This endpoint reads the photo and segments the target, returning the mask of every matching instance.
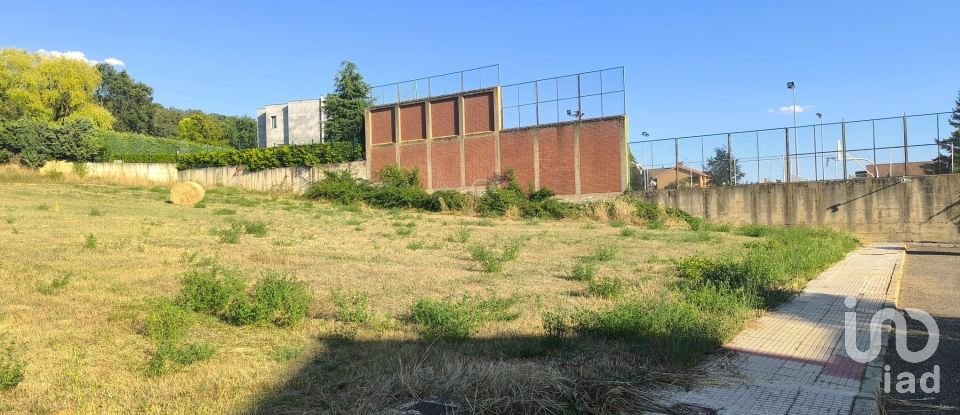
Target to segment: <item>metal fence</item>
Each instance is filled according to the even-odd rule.
[[[634,141],[629,143],[636,162],[643,171],[643,189],[699,185],[703,172],[724,172],[727,177],[708,177],[708,182],[733,185],[753,183],[840,180],[861,177],[882,177],[947,173],[951,167],[951,151],[942,144],[954,129],[949,124],[950,112],[942,112],[850,121],[846,121],[789,127]],[[657,176],[665,179],[657,183]]]
[[[499,64],[485,66],[405,81],[387,84],[372,87],[371,92],[375,105],[385,105],[458,93],[466,91],[494,87],[500,85],[500,73]]]
[[[626,103],[625,96],[624,67],[617,67],[543,79],[502,86],[503,128],[514,128],[535,126],[572,120],[588,119],[625,114]]]

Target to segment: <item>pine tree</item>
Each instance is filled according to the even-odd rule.
[[[366,108],[372,104],[371,87],[365,82],[356,65],[348,61],[342,61],[340,70],[334,78],[335,92],[326,96],[324,104],[324,111],[327,119],[324,124],[324,135],[326,141],[343,141],[359,143],[364,143],[364,113]]]
[[[958,92],[958,96],[955,101],[955,105],[948,123],[955,129],[948,138],[936,141],[945,154],[938,155],[933,161],[936,169],[935,173],[940,174],[953,172],[954,173],[960,173],[960,165],[954,165],[954,162],[960,160],[960,92]],[[951,152],[953,153],[951,158]]]

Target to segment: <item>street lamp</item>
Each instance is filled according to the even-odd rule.
[[[794,133],[794,161],[796,176],[799,176],[799,170],[798,155],[799,151],[798,146],[797,131],[796,112],[797,108],[796,103],[796,87],[795,82],[791,81],[787,83],[787,88],[792,91],[792,106]]]
[[[648,173],[646,169],[641,166],[634,160],[635,165],[640,169],[640,173],[643,181],[643,190],[646,191],[648,190],[649,180]],[[641,136],[645,138],[649,137],[651,135],[647,132],[642,130]],[[651,164],[652,162],[652,156],[651,158]]]

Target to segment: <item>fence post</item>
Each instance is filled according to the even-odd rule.
[[[790,170],[791,172],[791,160],[790,156],[791,152],[790,145],[790,139],[789,128],[784,128],[785,132],[785,147],[786,151],[785,164],[785,170],[784,172],[785,182],[790,183],[792,180]]]
[[[734,166],[732,151],[732,144],[731,133],[727,133],[727,141],[728,163],[728,178],[730,185],[736,185],[735,181]]]
[[[847,153],[847,146],[846,135],[845,120],[842,120],[841,125],[841,150],[839,155],[842,159],[843,175],[842,179],[845,180],[848,178]]]
[[[905,112],[902,118],[903,132],[904,154],[903,172],[902,176],[907,176],[907,169],[909,160],[908,157],[908,127],[906,114]]]

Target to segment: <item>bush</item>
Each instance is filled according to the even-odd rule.
[[[176,302],[191,310],[219,317],[232,324],[240,326],[267,322],[283,327],[295,326],[304,319],[313,301],[313,297],[306,284],[290,277],[285,277],[272,274],[266,275],[254,284],[252,292],[248,293],[245,280],[234,274],[226,272],[215,264],[207,264],[196,267],[183,278],[181,291]]]
[[[17,345],[11,341],[7,341],[0,336],[0,391],[10,390],[18,385],[24,378],[24,372],[25,364],[21,358],[17,349]]]
[[[372,189],[372,184],[367,181],[353,177],[349,171],[341,171],[337,172],[325,172],[325,178],[311,185],[305,192],[305,196],[312,199],[319,199],[326,200],[343,205],[348,205],[366,200]]]
[[[662,222],[666,213],[664,211],[660,206],[655,203],[642,200],[637,200],[635,203],[635,209],[637,217],[648,222]]]
[[[48,160],[62,160],[80,162],[97,160],[101,153],[101,147],[94,138],[96,130],[93,124],[87,120],[76,120],[66,121],[60,124],[31,119],[20,119],[0,124],[0,149],[4,149],[9,153],[19,153],[21,165],[35,168],[42,167]]]
[[[587,292],[592,295],[603,298],[611,298],[619,296],[622,294],[625,285],[621,279],[614,277],[609,277],[607,278],[593,279],[588,282]]]
[[[332,294],[337,319],[344,322],[364,324],[371,323],[374,317],[369,305],[369,300],[366,294],[362,293],[346,293],[336,290]]]
[[[187,310],[185,310],[169,300],[163,299],[153,301],[150,305],[144,324],[144,332],[147,337],[156,342],[166,342],[177,341],[183,338],[193,321]]]
[[[484,271],[490,273],[497,273],[502,271],[505,263],[517,259],[522,245],[520,241],[513,241],[504,246],[499,252],[494,248],[481,245],[475,245],[470,250],[471,258],[479,263]]]
[[[470,297],[464,297],[458,301],[421,299],[414,304],[411,314],[412,321],[417,324],[422,334],[428,337],[452,339],[464,339],[475,333],[483,323],[494,321],[510,321],[519,317],[519,313],[509,311],[517,301],[513,298],[508,298],[493,296],[482,300]]]
[[[330,143],[288,146],[281,146],[233,151],[206,152],[181,155],[177,163],[178,170],[212,167],[235,166],[243,166],[249,171],[258,171],[266,169],[286,167],[311,167],[326,164],[348,162],[362,159],[363,151],[361,146],[353,143],[345,142],[332,142]]]
[[[84,249],[96,249],[98,242],[97,238],[92,234],[88,234],[85,238],[83,246]]]
[[[597,266],[594,262],[581,260],[575,263],[569,276],[569,279],[584,282],[593,280],[597,271]]]
[[[14,154],[12,152],[6,149],[2,148],[0,148],[0,164],[4,164],[9,162]]]
[[[617,251],[615,247],[607,245],[602,245],[597,247],[591,255],[585,258],[590,261],[601,262],[607,262],[616,259]]]
[[[175,370],[185,366],[207,360],[212,357],[216,350],[214,346],[202,342],[196,343],[178,344],[171,342],[164,342],[156,344],[156,349],[153,356],[147,366],[146,371],[146,376],[158,376]]]

